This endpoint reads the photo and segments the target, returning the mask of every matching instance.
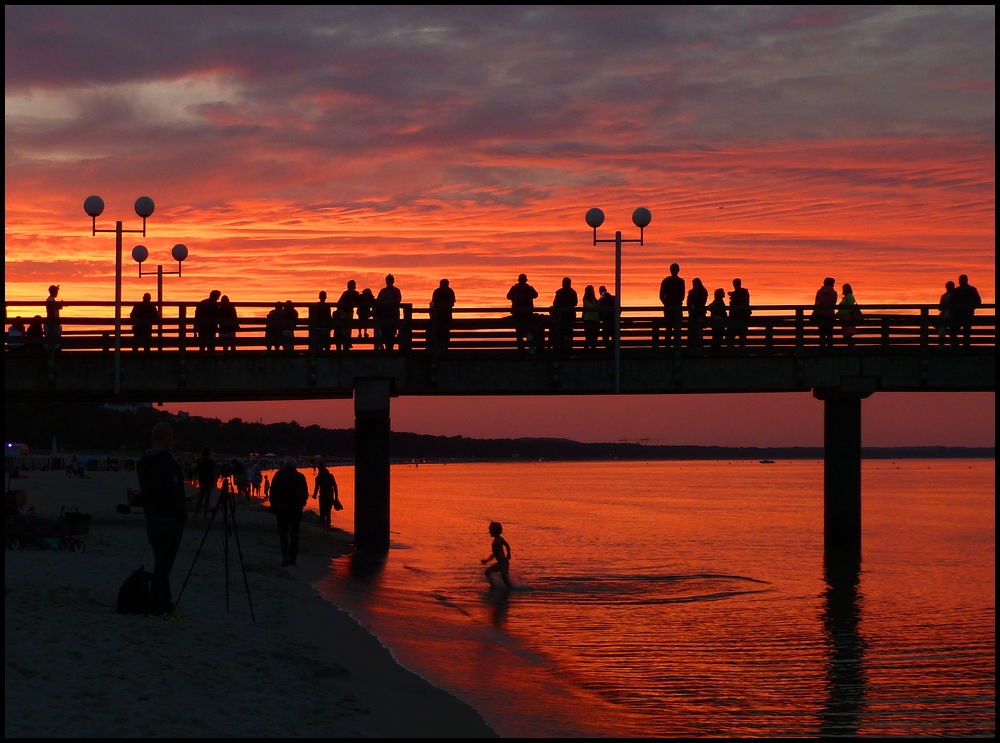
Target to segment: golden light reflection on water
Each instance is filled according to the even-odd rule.
[[[864,466],[864,563],[824,562],[822,543],[822,462],[699,462],[450,464],[392,467],[393,548],[385,560],[337,559],[320,589],[376,633],[406,666],[472,703],[504,735],[696,735],[989,734],[995,731],[995,512],[994,461],[866,461]],[[512,574],[519,588],[508,595],[486,585],[479,559],[489,554],[488,522],[500,519],[512,548]],[[353,471],[336,468],[346,508],[334,522],[351,529]]]

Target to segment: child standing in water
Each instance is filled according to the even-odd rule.
[[[509,564],[511,556],[510,546],[501,535],[503,526],[498,522],[491,522],[489,526],[489,533],[493,538],[491,555],[481,561],[483,565],[492,560],[497,560],[495,564],[486,569],[485,574],[489,581],[492,573],[499,572],[503,582],[508,589],[512,588],[509,576]]]

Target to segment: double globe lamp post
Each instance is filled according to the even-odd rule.
[[[168,275],[182,277],[182,264],[189,254],[188,248],[183,244],[177,243],[171,250],[171,256],[177,263],[177,269],[173,271],[164,271],[163,264],[157,265],[155,272],[148,270],[144,272],[142,266],[143,262],[149,258],[149,250],[143,245],[136,245],[131,252],[132,258],[138,263],[139,277],[157,276],[157,292],[158,334],[162,346],[163,324],[163,277]]]
[[[600,208],[593,208],[587,211],[585,218],[587,223],[593,230],[593,244],[614,242],[616,247],[615,268],[614,346],[615,372],[615,394],[620,393],[621,385],[621,361],[620,357],[621,347],[620,339],[621,323],[621,280],[622,246],[623,242],[631,242],[643,245],[644,229],[651,223],[651,213],[646,207],[641,207],[634,210],[632,217],[633,224],[640,229],[640,238],[623,239],[621,230],[616,231],[614,239],[597,237],[597,229],[605,222],[605,214]]]

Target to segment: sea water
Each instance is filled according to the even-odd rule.
[[[742,461],[426,464],[392,466],[392,547],[386,559],[336,558],[318,589],[381,639],[403,665],[472,704],[499,733],[508,736],[741,736],[888,735],[995,735],[995,462],[991,460],[877,460],[863,464],[863,552],[861,565],[823,561],[823,462],[782,460],[772,464]],[[481,559],[491,554],[488,524],[499,520],[512,550],[513,592],[486,582]],[[334,515],[334,524],[353,529],[353,470],[334,468],[346,508]]]

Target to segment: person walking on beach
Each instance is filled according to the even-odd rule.
[[[513,317],[517,344],[519,351],[523,356],[526,352],[526,341],[532,327],[534,312],[534,301],[538,296],[538,292],[528,283],[526,274],[522,273],[518,277],[517,281],[507,292],[506,297],[511,303],[511,310]]]
[[[817,291],[815,298],[815,304],[812,317],[818,328],[819,342],[819,348],[832,348],[838,294],[835,288],[835,281],[833,277],[828,277],[823,280],[823,286]]]
[[[501,536],[503,528],[501,523],[493,521],[489,526],[489,532],[493,539],[491,547],[491,555],[481,560],[482,565],[493,560],[497,561],[485,570],[486,578],[492,583],[491,577],[493,573],[499,572],[502,581],[508,589],[513,588],[509,576],[509,567],[511,556],[510,546],[505,539]]]
[[[147,526],[147,536],[154,555],[154,567],[150,589],[148,614],[170,618],[173,608],[169,577],[180,544],[187,515],[186,511],[183,470],[170,452],[173,441],[173,430],[168,422],[159,422],[152,428],[152,446],[137,463],[137,474]]]
[[[276,472],[270,487],[270,504],[269,509],[276,517],[283,562],[282,566],[296,565],[299,540],[299,534],[302,512],[309,498],[308,486],[305,476],[296,469],[297,459],[292,456],[285,456],[283,467]]]
[[[959,278],[959,284],[953,291],[949,301],[950,325],[950,339],[952,348],[959,348],[958,334],[961,330],[963,338],[962,345],[969,348],[971,341],[971,328],[975,311],[983,302],[977,289],[969,283],[968,275],[962,274]]]
[[[216,464],[212,456],[212,449],[206,446],[202,451],[201,457],[196,461],[196,469],[199,488],[199,497],[194,510],[194,515],[197,516],[204,502],[204,515],[208,516],[211,495],[217,481]]]
[[[152,303],[150,293],[144,293],[142,301],[134,305],[129,315],[132,321],[133,337],[133,350],[137,351],[141,348],[148,353],[151,349],[151,339],[154,323],[158,322],[160,316],[157,306]]]
[[[320,517],[324,532],[328,532],[331,525],[331,511],[339,501],[339,492],[336,480],[325,464],[321,462],[318,467],[312,499],[319,499]]]
[[[49,294],[45,302],[46,310],[46,316],[45,335],[49,350],[53,351],[59,349],[61,345],[62,328],[59,319],[59,313],[65,303],[57,300],[60,287],[57,285],[51,285],[48,290]]]
[[[675,344],[680,347],[681,341],[682,323],[683,313],[682,306],[684,302],[686,288],[685,281],[679,275],[679,264],[674,263],[669,267],[670,275],[663,279],[660,286],[659,297],[664,307],[665,329],[665,345],[668,352]]]

